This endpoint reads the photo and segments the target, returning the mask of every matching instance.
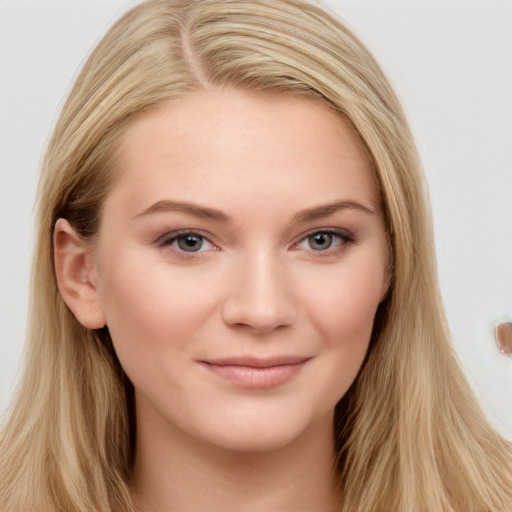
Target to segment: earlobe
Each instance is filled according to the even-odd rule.
[[[80,237],[66,219],[58,219],[55,225],[53,241],[54,251],[54,262],[58,289],[61,296],[66,304],[80,323],[90,329],[98,329],[105,326],[106,322],[97,288],[97,277],[92,247]]]

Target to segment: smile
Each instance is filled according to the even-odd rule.
[[[224,380],[228,381],[236,386],[249,389],[269,389],[280,386],[291,380],[298,374],[311,358],[309,357],[284,356],[268,359],[262,359],[247,357],[228,358],[215,360],[203,361],[199,363],[206,369]]]

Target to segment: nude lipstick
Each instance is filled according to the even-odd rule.
[[[259,358],[243,356],[241,357],[234,357],[208,360],[200,362],[206,369],[222,379],[238,387],[250,389],[271,389],[282,385],[293,379],[303,368],[311,358],[309,357],[285,356],[280,356],[269,358]]]

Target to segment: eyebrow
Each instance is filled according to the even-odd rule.
[[[353,201],[336,201],[334,202],[304,210],[296,214],[293,218],[294,222],[303,223],[314,221],[331,215],[342,210],[356,210],[368,215],[376,215],[376,210]]]
[[[171,200],[162,200],[155,203],[139,214],[134,217],[137,218],[163,212],[181,212],[200,218],[220,220],[225,222],[229,220],[228,216],[219,210],[191,203]]]
[[[170,200],[167,199],[158,201],[142,212],[136,215],[135,218],[139,218],[158,213],[175,212],[182,212],[196,217],[227,222],[231,219],[226,214],[219,210],[192,203]],[[341,210],[354,210],[359,211],[368,215],[376,215],[376,211],[355,201],[336,201],[334,202],[307,209],[299,212],[293,217],[293,222],[304,223],[327,217]]]

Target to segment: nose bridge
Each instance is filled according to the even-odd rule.
[[[238,274],[234,280],[234,285],[224,307],[223,315],[225,322],[231,325],[245,325],[259,332],[270,332],[278,327],[291,324],[295,316],[295,308],[292,291],[285,263],[282,257],[270,248],[259,247],[255,250],[250,251],[241,258],[240,264],[237,269]]]

